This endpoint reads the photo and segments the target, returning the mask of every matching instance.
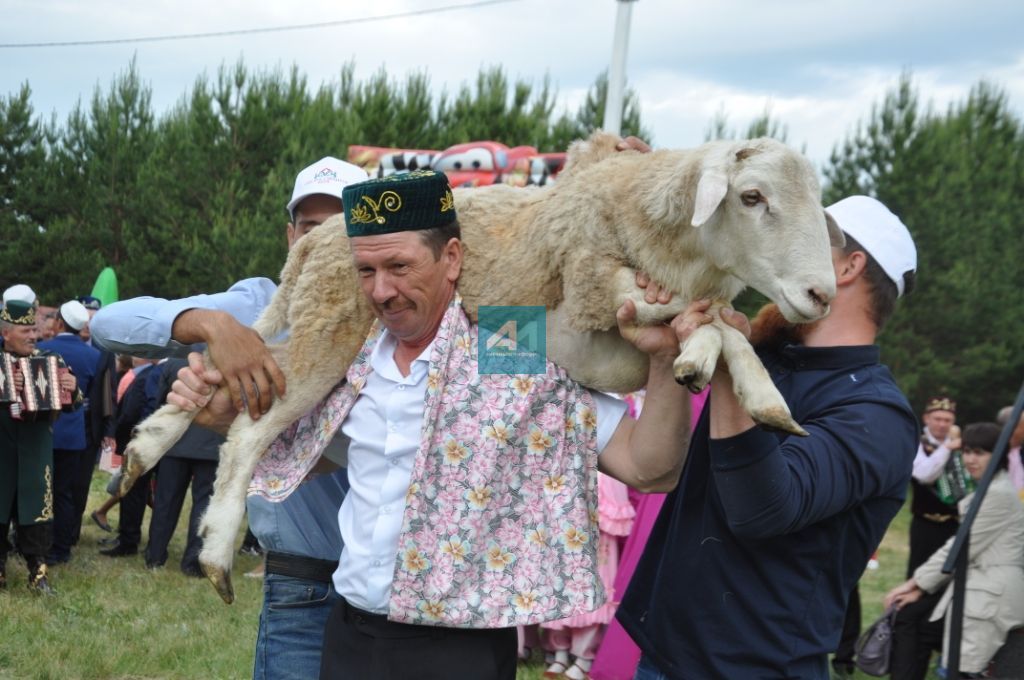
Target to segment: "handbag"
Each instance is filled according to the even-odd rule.
[[[897,611],[895,607],[891,607],[860,635],[855,645],[855,665],[860,671],[875,677],[881,677],[887,675],[889,671],[892,642],[893,626]]]

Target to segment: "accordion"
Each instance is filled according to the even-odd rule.
[[[26,357],[17,357],[6,352],[0,352],[0,403],[7,405],[13,418],[27,420],[35,419],[37,414],[45,412],[54,417],[59,413],[62,407],[72,403],[71,391],[60,389],[60,377],[70,371],[62,365],[58,357],[54,355]],[[20,373],[23,377],[23,385],[20,391],[16,388],[15,376]]]

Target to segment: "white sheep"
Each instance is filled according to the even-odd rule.
[[[615,312],[627,298],[635,302],[640,324],[654,324],[673,317],[695,298],[712,298],[716,309],[727,304],[748,284],[776,302],[789,321],[807,322],[824,316],[836,290],[829,245],[842,237],[823,212],[815,171],[805,158],[774,139],[713,142],[692,150],[664,150],[645,154],[615,151],[616,137],[599,133],[571,147],[567,166],[556,185],[540,188],[515,188],[502,185],[454,191],[465,253],[459,288],[469,316],[474,322],[480,305],[535,305],[547,308],[547,356],[580,383],[599,390],[625,392],[644,386],[648,358],[619,335]],[[305,236],[290,252],[277,293],[253,328],[266,340],[292,329],[287,345],[272,347],[291,388],[258,422],[243,412],[235,419],[222,446],[214,493],[200,528],[205,543],[199,561],[225,602],[233,601],[230,573],[235,536],[241,523],[247,487],[260,456],[283,430],[323,399],[344,377],[365,338],[374,316],[359,288],[343,220],[338,215]],[[720,353],[729,365],[740,404],[760,423],[804,435],[749,344],[740,333],[717,318],[690,336],[674,366],[675,378],[697,392],[707,384]],[[156,462],[187,427],[193,415],[168,404],[141,424],[127,451],[123,490]],[[645,271],[676,294],[669,305],[647,305],[635,282],[635,271]]]

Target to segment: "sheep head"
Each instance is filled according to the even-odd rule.
[[[699,231],[699,239],[704,250],[717,267],[757,290],[775,302],[788,320],[797,323],[809,322],[825,316],[837,291],[830,246],[843,244],[842,233],[833,222],[827,222],[821,203],[821,191],[814,169],[803,155],[770,138],[737,142],[715,142],[706,146],[696,185],[690,224]]]

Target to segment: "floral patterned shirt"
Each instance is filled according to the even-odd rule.
[[[572,616],[596,609],[606,596],[597,573],[597,470],[596,409],[592,396],[549,361],[544,375],[480,375],[477,370],[477,328],[469,323],[456,294],[438,329],[430,362],[421,440],[408,490],[389,604],[389,618],[398,622],[471,628],[493,628],[530,624]],[[382,330],[376,325],[342,383],[319,406],[296,422],[272,444],[258,466],[249,492],[280,501],[306,476],[351,409],[370,370],[368,358]]]

